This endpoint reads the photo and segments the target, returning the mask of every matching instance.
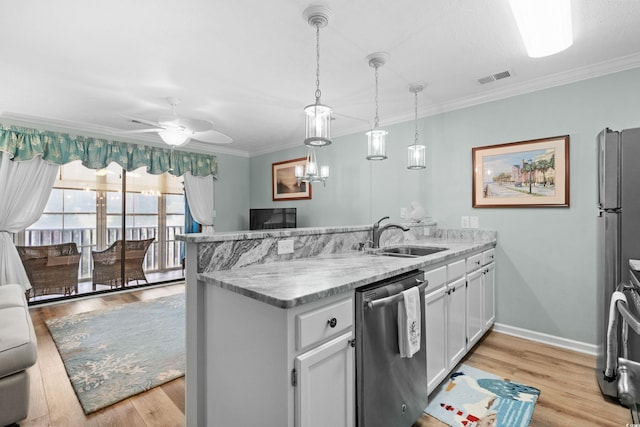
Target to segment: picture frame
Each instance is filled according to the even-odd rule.
[[[299,182],[295,176],[295,167],[299,165],[304,166],[306,162],[306,157],[273,163],[272,164],[272,201],[279,201],[312,199],[312,187],[310,183],[303,182]]]
[[[472,204],[473,208],[554,207],[569,207],[569,135],[560,136],[472,148],[473,177],[472,182]]]

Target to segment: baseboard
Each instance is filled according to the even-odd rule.
[[[547,334],[507,325],[498,323],[494,323],[493,330],[496,332],[502,333],[558,347],[570,350],[595,356],[597,353],[597,346],[595,345],[568,339]]]

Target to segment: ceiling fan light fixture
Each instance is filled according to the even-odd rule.
[[[563,51],[573,44],[572,31],[571,0],[508,0],[529,57],[536,58],[548,56]]]
[[[173,146],[180,146],[188,142],[191,136],[189,133],[184,131],[180,129],[171,128],[167,128],[160,131],[158,133],[162,140],[167,144]]]

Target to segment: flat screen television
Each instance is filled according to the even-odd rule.
[[[276,229],[285,228],[296,228],[297,224],[297,217],[296,208],[270,208],[268,209],[250,209],[250,230]]]

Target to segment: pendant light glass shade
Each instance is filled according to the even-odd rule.
[[[368,137],[368,154],[366,158],[369,160],[382,160],[387,159],[386,152],[386,136],[388,133],[387,131],[380,129],[373,129],[365,133]]]
[[[423,169],[426,168],[426,147],[423,145],[412,145],[408,147],[408,164],[407,168],[411,170]]]
[[[331,10],[321,5],[313,5],[304,10],[303,15],[308,23],[316,28],[316,79],[315,102],[305,107],[305,137],[304,144],[308,146],[323,146],[332,144],[330,130],[331,112],[331,108],[321,103],[320,76],[320,28],[327,26]]]
[[[304,108],[306,120],[305,122],[306,136],[304,143],[306,146],[323,146],[331,144],[330,134],[331,114],[332,111],[330,107],[317,103],[309,105]]]
[[[167,128],[157,133],[165,143],[172,146],[179,146],[189,141],[190,137],[190,134],[179,129],[171,128]]]
[[[379,128],[378,105],[378,69],[385,64],[388,54],[381,52],[370,54],[367,58],[370,67],[375,68],[375,111],[374,128],[365,133],[368,137],[368,143],[367,160],[382,160],[387,159],[386,150],[386,138],[388,132]]]
[[[409,90],[410,92],[414,94],[414,118],[415,126],[414,143],[408,147],[408,159],[407,168],[410,170],[418,170],[426,168],[426,146],[418,144],[418,115],[417,111],[418,101],[418,93],[424,89],[424,86],[419,84],[411,84]]]
[[[299,182],[306,182],[311,183],[322,182],[324,186],[326,180],[329,178],[329,166],[325,165],[319,165],[317,159],[314,147],[310,145],[308,152],[306,162],[304,166],[300,165],[295,166],[294,171],[295,176]]]

